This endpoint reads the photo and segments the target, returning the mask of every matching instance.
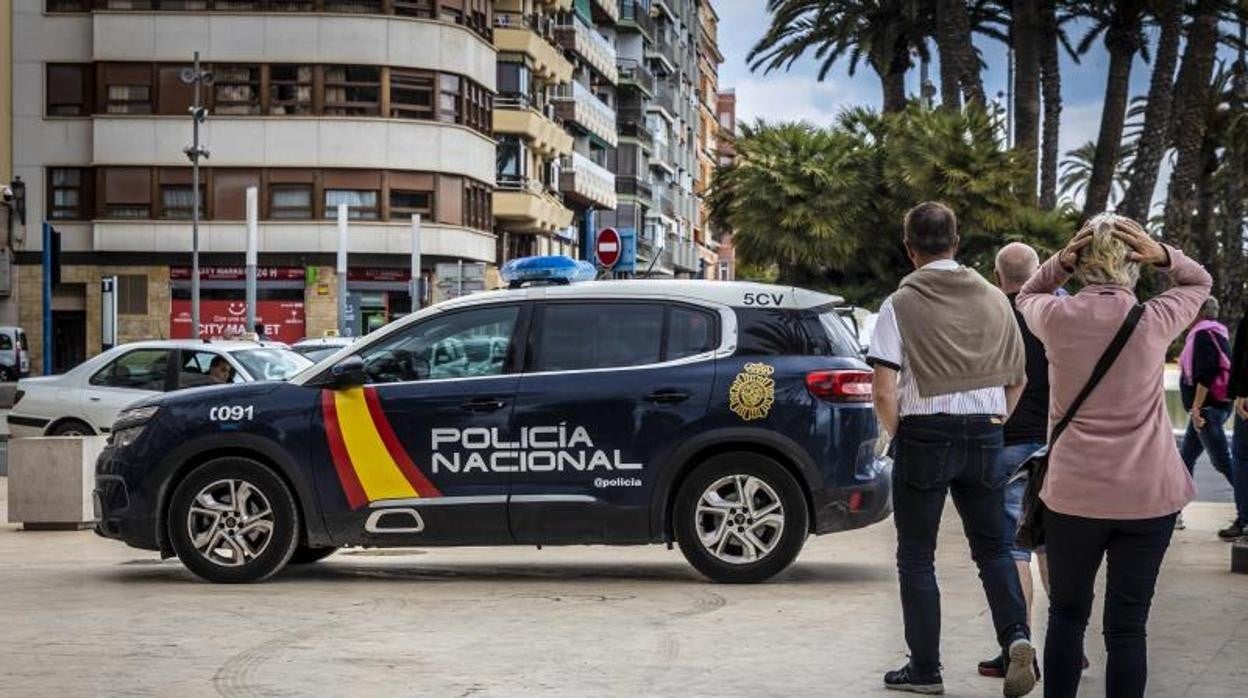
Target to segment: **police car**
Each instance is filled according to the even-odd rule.
[[[290,563],[312,563],[343,547],[677,543],[691,565],[716,582],[758,582],[772,576],[794,561],[807,536],[867,526],[890,513],[890,464],[874,454],[878,427],[870,405],[871,372],[836,311],[841,299],[803,289],[749,283],[678,280],[633,280],[537,285],[475,294],[433,306],[391,324],[285,382],[201,388],[150,399],[121,413],[97,465],[95,496],[99,534],[179,558],[194,574],[217,583],[262,581]],[[533,272],[560,282],[562,272]]]

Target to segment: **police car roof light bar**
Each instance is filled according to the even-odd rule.
[[[575,282],[592,280],[597,277],[597,269],[590,262],[574,260],[569,257],[560,255],[517,258],[506,262],[500,271],[500,275],[510,288],[519,288],[526,284],[566,285]]]

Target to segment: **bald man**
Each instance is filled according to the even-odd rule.
[[[1024,340],[1026,359],[1027,383],[1017,407],[1004,427],[1004,447],[1000,453],[1005,470],[1012,473],[1032,454],[1044,447],[1047,440],[1049,397],[1048,365],[1043,344],[1029,331],[1021,315],[1015,310],[1015,316]],[[997,254],[994,274],[996,283],[1007,296],[1012,306],[1020,289],[1038,269],[1040,261],[1037,252],[1026,244],[1015,242],[1005,246]],[[1022,509],[1022,502],[1027,480],[1023,478],[1006,486],[1005,507],[1006,531],[1016,532]],[[1033,595],[1031,568],[1031,551],[1016,546],[1010,533],[1011,552],[1016,564],[1026,600],[1029,621]],[[979,663],[979,673],[986,676],[1004,677],[1004,659],[999,657]],[[1038,549],[1037,555],[1042,581],[1047,588],[1047,572],[1043,551]]]

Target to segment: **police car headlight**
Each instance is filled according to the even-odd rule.
[[[124,410],[120,413],[114,423],[111,440],[113,445],[117,447],[126,447],[135,441],[141,434],[146,426],[159,410],[159,406],[146,406]]]

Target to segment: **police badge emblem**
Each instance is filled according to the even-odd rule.
[[[745,421],[751,421],[767,417],[774,402],[775,383],[771,376],[774,372],[773,366],[760,363],[746,363],[741,372],[737,374],[729,390],[729,408]]]

